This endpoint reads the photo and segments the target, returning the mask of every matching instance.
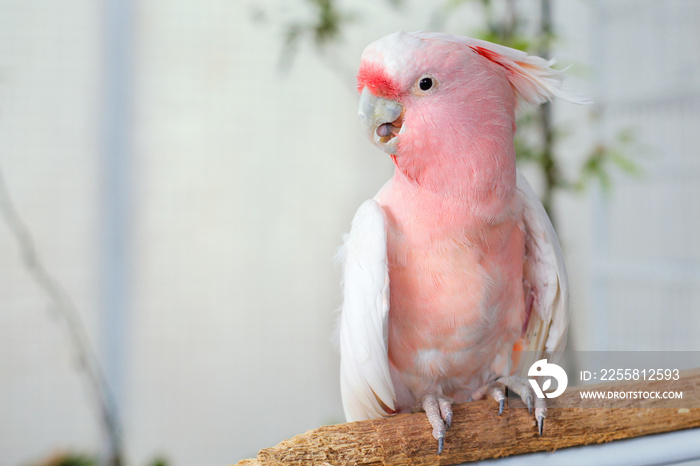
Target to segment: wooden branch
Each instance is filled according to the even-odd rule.
[[[431,434],[432,430],[424,413],[400,415],[389,418],[326,426],[318,428],[284,441],[274,447],[261,450],[255,459],[239,461],[238,466],[297,464],[312,464],[351,465],[358,464],[447,465],[533,452],[549,451],[572,446],[593,444],[696,427],[700,427],[700,369],[682,372],[679,381],[613,383],[572,388],[558,398],[550,400],[543,438],[538,436],[534,419],[519,400],[509,400],[509,404],[502,416],[498,416],[496,404],[493,400],[482,400],[454,406],[454,421],[447,434],[444,452],[439,456],[435,455],[437,443]],[[630,399],[620,400],[584,400],[578,392],[585,389],[607,391],[683,391],[683,399],[665,403],[665,407],[658,407],[659,400]]]

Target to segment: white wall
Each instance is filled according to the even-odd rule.
[[[0,3],[0,166],[16,207],[35,236],[36,248],[46,265],[70,293],[93,336],[97,319],[97,243],[95,234],[97,149],[99,128],[97,124],[98,104],[99,46],[98,11],[90,0],[51,4],[39,1],[9,1]],[[64,338],[62,322],[50,306],[46,295],[36,286],[23,266],[16,241],[4,221],[0,225],[0,406],[0,465],[22,464],[45,455],[57,448],[92,448],[99,443],[98,425],[91,409],[92,400],[78,374],[77,359]]]
[[[122,317],[130,325],[119,349],[127,367],[118,382],[129,460],[140,465],[159,453],[182,465],[231,463],[299,432],[343,420],[337,383],[338,357],[330,339],[340,298],[339,275],[331,260],[357,206],[376,191],[392,173],[390,160],[364,140],[357,124],[353,75],[363,46],[388,32],[424,28],[429,7],[418,2],[402,13],[368,2],[354,7],[364,15],[347,29],[345,44],[333,52],[344,68],[334,70],[305,46],[287,75],[278,68],[282,44],[280,22],[310,16],[306,3],[164,2],[134,1],[132,198],[130,306]],[[100,208],[100,136],[108,108],[102,107],[102,10],[92,2],[74,0],[55,6],[35,0],[0,4],[0,163],[18,209],[33,232],[42,258],[75,300],[96,343],[100,326]],[[694,275],[671,275],[672,286],[653,288],[653,300],[606,278],[603,272],[649,250],[661,260],[679,261],[685,250],[698,251],[694,178],[697,174],[695,123],[681,105],[676,121],[649,113],[640,139],[656,148],[644,161],[651,174],[642,180],[617,179],[610,201],[598,201],[594,190],[582,196],[564,195],[557,201],[560,229],[572,280],[575,346],[594,349],[602,324],[591,318],[602,305],[614,328],[643,302],[645,332],[665,322],[656,349],[698,329]],[[18,464],[45,456],[58,447],[96,451],[100,429],[60,325],[51,320],[46,301],[21,265],[15,243],[3,223],[0,234],[0,465]],[[622,1],[611,2],[622,10],[608,12],[607,2],[555,2],[562,62],[580,61],[590,64],[572,85],[592,91],[607,110],[600,128],[592,130],[587,120],[589,109],[557,104],[557,115],[577,130],[562,148],[572,172],[594,136],[612,131],[622,123],[636,125],[641,112],[616,99],[629,81],[615,81],[645,63],[627,97],[633,100],[668,81],[649,74],[659,64],[658,49],[668,52],[663,63],[678,63],[673,89],[687,88],[697,96],[698,76],[683,44],[698,40],[686,22],[689,12],[669,16],[664,24],[686,25],[657,32],[670,46],[653,45],[656,54],[629,55],[639,44],[627,34],[648,34],[630,15],[659,14],[653,2],[643,2],[638,11]],[[610,333],[601,344],[616,348],[641,346],[637,335]],[[689,185],[659,191],[681,171]],[[601,235],[615,262],[601,264]],[[693,1],[669,2],[697,14]],[[252,22],[250,12],[264,10],[266,21]],[[656,184],[654,174],[671,166],[668,177]],[[450,32],[463,32],[463,22],[448,21]],[[669,317],[666,303],[686,313]],[[657,210],[643,209],[636,200],[642,197]],[[653,216],[655,230],[640,234]],[[660,163],[677,156],[683,165]],[[677,342],[674,349],[692,349]]]
[[[598,349],[626,350],[642,348],[660,350],[699,350],[698,329],[700,325],[700,216],[700,111],[700,57],[696,51],[700,38],[697,22],[700,17],[700,3],[685,0],[633,2],[620,0],[612,2],[596,2],[593,9],[592,42],[595,52],[590,62],[596,68],[595,85],[597,98],[602,102],[602,133],[609,136],[615,128],[634,127],[637,141],[636,159],[644,171],[640,179],[616,177],[614,194],[608,201],[598,200],[596,213],[591,287],[592,311],[598,328],[589,333],[589,342]]]

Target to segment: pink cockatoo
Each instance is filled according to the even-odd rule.
[[[521,396],[531,410],[533,397],[540,436],[547,409],[543,399],[535,398],[525,376],[532,362],[558,354],[564,349],[568,322],[568,285],[561,250],[552,226],[537,196],[516,168],[514,144],[515,114],[518,98],[535,105],[559,96],[575,101],[579,98],[561,89],[562,73],[550,68],[551,62],[510,48],[466,37],[430,32],[396,33],[378,40],[364,50],[358,75],[359,113],[363,127],[375,145],[392,156],[396,173],[373,198],[360,205],[339,254],[344,266],[344,299],[340,318],[341,394],[347,421],[376,418],[402,412],[425,410],[441,453],[452,418],[452,404],[492,396],[499,402],[499,414],[503,411],[506,386]]]

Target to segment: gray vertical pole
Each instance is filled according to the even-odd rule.
[[[595,323],[595,327],[589,330],[593,335],[591,341],[594,350],[601,351],[610,350],[610,322],[608,309],[609,303],[609,287],[607,273],[607,265],[610,255],[609,239],[610,229],[608,219],[608,206],[602,194],[594,189],[592,224],[591,232],[593,244],[592,265],[593,277],[591,281],[590,304],[587,309],[589,313],[587,321]],[[601,78],[600,74],[604,69],[607,32],[603,7],[603,2],[597,0],[592,3],[593,27],[591,36],[594,62],[592,64],[593,69],[599,73],[593,83],[597,96],[604,96],[601,86],[605,77]],[[606,118],[604,114],[597,124],[597,131],[601,132]],[[599,111],[605,111],[603,106]]]
[[[102,141],[100,167],[100,297],[101,355],[107,381],[112,390],[116,412],[123,411],[125,387],[125,358],[127,343],[131,292],[130,279],[132,250],[131,245],[132,219],[132,175],[133,150],[132,127],[133,69],[133,14],[131,0],[103,0],[103,36]],[[114,465],[123,463],[120,426],[116,425],[115,430],[106,422],[106,462]]]
[[[548,214],[553,225],[557,227],[557,218],[554,209],[554,195],[560,181],[559,165],[556,159],[554,144],[554,133],[552,121],[552,107],[551,102],[544,102],[539,109],[539,125],[542,141],[542,161],[545,178],[545,191],[542,197],[542,202]],[[549,60],[551,53],[551,43],[553,30],[550,0],[540,0],[540,45],[539,56]]]

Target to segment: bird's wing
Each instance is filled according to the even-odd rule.
[[[567,337],[569,297],[568,280],[561,248],[550,220],[541,202],[522,174],[518,171],[517,190],[523,204],[523,214],[526,239],[526,255],[524,265],[524,273],[526,297],[526,312],[530,312],[524,336],[527,342],[524,355],[520,362],[520,374],[527,377],[527,371],[531,364],[542,358],[549,358],[554,361],[558,360],[565,347]]]
[[[388,271],[385,215],[380,205],[375,200],[368,200],[361,205],[353,219],[351,231],[347,234],[339,255],[344,262],[344,298],[340,320],[339,342],[341,355],[341,394],[346,418],[349,422],[386,416],[393,413],[395,408],[395,392],[390,373],[388,355],[389,278]]]

